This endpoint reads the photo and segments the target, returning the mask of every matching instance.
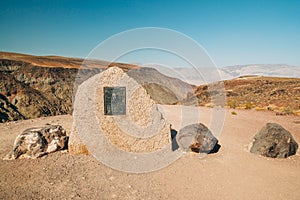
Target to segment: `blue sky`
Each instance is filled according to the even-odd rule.
[[[11,0],[7,1],[0,1],[0,37],[0,51],[8,51],[40,55],[58,55],[74,57],[86,57],[92,49],[102,41],[115,34],[130,29],[144,27],[160,27],[172,29],[181,32],[194,39],[205,48],[214,61],[219,67],[240,64],[287,64],[300,66],[300,1],[292,0],[263,0],[259,1],[255,0],[245,1],[241,0],[231,1],[211,1],[207,0],[183,1],[156,0],[142,1],[87,1],[65,0],[57,1],[35,0],[18,1]],[[128,60],[128,62],[135,62],[135,60]]]

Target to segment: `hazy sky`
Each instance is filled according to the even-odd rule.
[[[160,27],[172,29],[184,33],[195,40],[204,47],[218,66],[223,66],[239,64],[287,64],[300,66],[300,1],[292,0],[264,0],[258,1],[254,0],[244,1],[240,0],[232,1],[211,1],[207,0],[183,1],[154,0],[144,1],[89,1],[61,0],[57,1],[35,0],[18,1],[10,0],[0,0],[0,51],[9,51],[39,55],[59,55],[75,57],[86,57],[95,46],[112,35],[130,29],[142,27]],[[135,62],[133,59],[128,62]]]

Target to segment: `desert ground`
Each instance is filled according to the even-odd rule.
[[[0,160],[0,199],[300,199],[300,158],[299,153],[286,159],[272,159],[249,153],[248,146],[255,134],[268,122],[277,122],[292,133],[295,140],[300,144],[300,116],[276,116],[274,112],[268,111],[244,110],[234,110],[238,115],[231,115],[232,109],[226,110],[225,122],[221,133],[218,137],[221,147],[219,152],[199,158],[198,153],[187,153],[170,165],[158,171],[139,174],[131,174],[114,170],[100,163],[91,155],[70,156],[67,150],[56,152],[35,160],[24,159],[9,161]],[[41,126],[47,123],[61,125],[70,133],[72,122],[72,116],[68,115],[57,116],[12,122],[0,124],[0,157],[3,158],[11,149],[16,136],[28,127]],[[172,124],[172,128],[178,130],[181,126],[193,122],[188,112],[194,113],[199,110],[200,121],[209,127],[211,117],[209,108],[190,108],[185,114],[185,122],[180,126],[181,106],[162,106],[168,121]]]

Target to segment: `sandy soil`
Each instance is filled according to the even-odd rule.
[[[296,141],[300,144],[300,117],[292,116],[277,116],[272,112],[250,110],[246,111],[236,110],[237,115],[232,115],[230,109],[226,113],[226,118],[222,133],[219,137],[221,148],[218,153],[208,155],[200,159],[197,153],[188,153],[172,164],[161,170],[143,174],[130,174],[114,170],[100,163],[92,155],[70,156],[67,151],[60,151],[35,160],[30,160],[0,161],[0,199],[113,199],[239,199],[300,199],[300,153],[287,159],[271,159],[252,154],[247,151],[247,147],[255,133],[267,122],[275,122],[279,123],[292,133]],[[71,128],[72,116],[57,116],[0,124],[0,158],[4,157],[11,149],[15,137],[23,130],[30,127],[43,125],[47,123],[60,124],[69,132]],[[163,106],[169,122],[173,123],[173,128],[178,129],[180,120],[180,110],[178,106]],[[200,107],[200,120],[209,126],[209,109]],[[192,123],[188,119],[185,123]]]

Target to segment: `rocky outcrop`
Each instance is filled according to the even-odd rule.
[[[101,72],[107,68],[113,66],[117,66],[127,73],[131,77],[144,87],[153,100],[161,104],[174,104],[186,97],[187,93],[191,88],[190,85],[178,79],[171,78],[161,74],[157,70],[148,68],[142,68],[135,65],[118,63],[110,63],[102,61],[77,59],[54,56],[35,56],[20,54],[0,52],[0,122],[41,117],[48,116],[66,114],[72,114],[73,95],[75,95],[78,86],[87,79]]]
[[[201,123],[196,123],[198,124],[193,124],[183,127],[185,128],[180,129],[176,137],[176,140],[180,148],[181,148],[186,151],[193,151],[199,153],[211,153],[216,149],[218,145],[218,141],[207,127]]]
[[[249,149],[250,147],[250,152],[253,153],[261,155],[266,157],[279,158],[287,158],[287,157],[295,154],[298,148],[298,144],[297,143],[292,136],[291,133],[284,129],[281,125],[274,123],[267,123],[255,136],[250,144]]]
[[[72,97],[74,78],[76,73],[73,69],[55,68],[50,68],[34,66],[28,63],[23,63],[5,62],[0,59],[0,93],[3,98],[0,99],[6,99],[8,103],[6,103],[7,110],[13,110],[19,114],[12,117],[1,117],[0,121],[4,122],[14,120],[35,118],[39,117],[63,114],[71,114],[72,110]],[[12,114],[7,111],[2,109],[3,116]]]
[[[9,101],[4,95],[0,94],[0,124],[1,122],[10,121],[14,121],[20,119],[25,119],[25,118],[18,110],[18,108],[11,103]]]
[[[273,110],[279,113],[284,113],[291,114],[297,112],[299,113],[299,105],[298,100],[300,97],[300,78],[285,78],[271,77],[249,76],[244,76],[242,77],[223,81],[225,91],[221,90],[219,91],[214,88],[218,88],[217,83],[213,83],[206,85],[202,85],[196,88],[195,93],[191,94],[185,101],[184,99],[185,104],[195,104],[197,103],[202,106],[210,105],[211,101],[213,101],[212,94],[216,97],[221,97],[222,95],[226,95],[226,105],[231,108],[249,109],[253,108],[267,110]]]
[[[130,70],[127,74],[145,88],[147,92],[156,103],[163,104],[174,104],[180,102],[187,97],[187,93],[194,93],[194,86],[182,81],[179,79],[166,76],[162,74],[157,70],[153,68],[144,67],[134,70]]]
[[[17,136],[14,143],[13,150],[7,154],[4,160],[10,160],[20,158],[37,158],[49,153],[56,152],[54,151],[65,149],[67,146],[68,140],[68,136],[66,136],[66,131],[59,125],[48,125],[44,127],[33,128],[27,129]]]

